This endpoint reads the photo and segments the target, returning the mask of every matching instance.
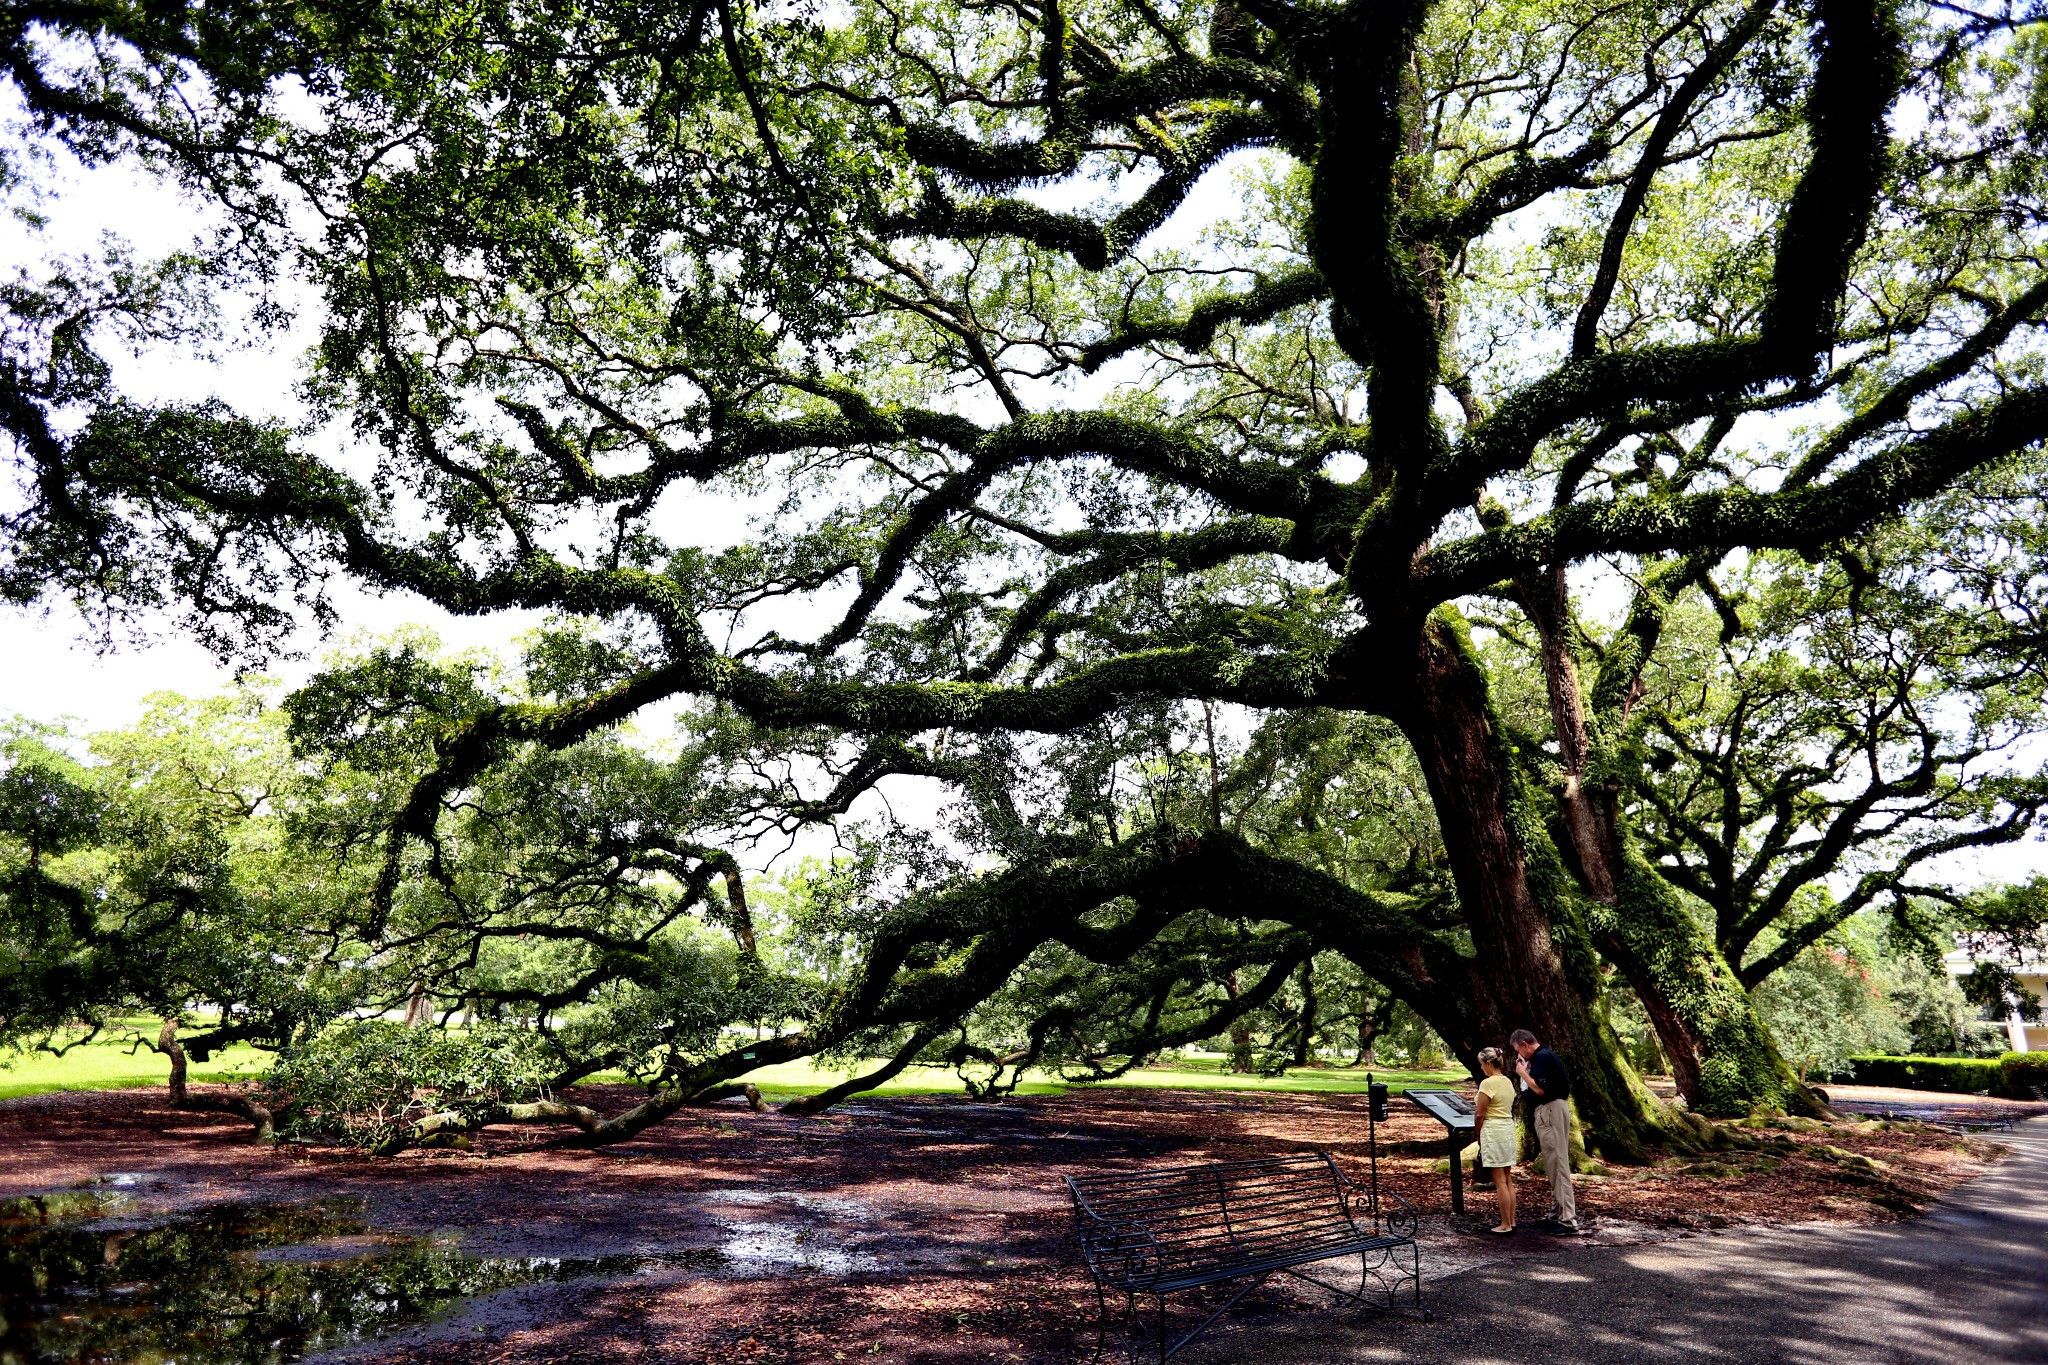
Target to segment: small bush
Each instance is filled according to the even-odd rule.
[[[392,1020],[347,1021],[329,1028],[311,1043],[278,1061],[263,1081],[274,1103],[292,1105],[285,1133],[334,1137],[370,1149],[391,1141],[424,1116],[448,1110],[474,1117],[496,1104],[541,1098],[553,1068],[541,1038],[530,1030],[487,1022],[465,1032],[407,1027]]]
[[[1997,1059],[1998,1075],[1994,1093],[2002,1097],[2017,1099],[2048,1099],[2048,1053],[2025,1053],[2009,1052]]]

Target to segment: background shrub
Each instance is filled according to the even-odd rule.
[[[1834,1069],[1833,1080],[1884,1087],[1980,1094],[2016,1099],[2048,1099],[2048,1052],[2025,1053],[2009,1052],[1995,1058],[1972,1058],[1868,1055],[1849,1058],[1847,1067]]]
[[[1835,1072],[1837,1079],[1863,1085],[1980,1094],[1992,1094],[1998,1081],[1999,1063],[1996,1059],[1867,1055],[1848,1058],[1848,1068]]]
[[[1994,1093],[2006,1098],[2023,1099],[2048,1099],[2048,1053],[2026,1053],[2008,1052],[1998,1059],[1998,1078]]]
[[[393,1020],[349,1020],[329,1028],[308,1044],[281,1058],[265,1077],[264,1086],[274,1105],[291,1105],[284,1133],[335,1137],[351,1144],[373,1148],[384,1144],[427,1115],[450,1110],[474,1118],[497,1104],[542,1098],[554,1066],[540,1037],[533,1030],[497,1023],[482,1023],[466,1031],[407,1027]]]

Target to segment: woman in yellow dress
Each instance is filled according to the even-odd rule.
[[[1499,1048],[1487,1047],[1476,1055],[1484,1073],[1474,1110],[1482,1165],[1491,1171],[1499,1209],[1498,1223],[1490,1231],[1498,1235],[1515,1232],[1516,1200],[1512,1169],[1517,1157],[1517,1135],[1513,1117],[1514,1089],[1504,1070],[1504,1055]]]

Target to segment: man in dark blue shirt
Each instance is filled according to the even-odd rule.
[[[1554,1215],[1544,1230],[1563,1235],[1578,1235],[1575,1188],[1571,1176],[1570,1139],[1569,1072],[1561,1059],[1525,1028],[1512,1032],[1509,1042],[1520,1059],[1515,1068],[1530,1107],[1530,1114],[1553,1191]]]

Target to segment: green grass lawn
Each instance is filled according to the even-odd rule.
[[[165,1085],[168,1074],[168,1059],[144,1047],[133,1047],[134,1034],[80,1044],[60,1057],[45,1053],[0,1053],[0,1100],[55,1091],[118,1089]],[[1134,1071],[1104,1086],[1343,1094],[1363,1093],[1367,1082],[1363,1069],[1293,1068],[1274,1078],[1229,1073],[1222,1057],[1198,1057]],[[745,1077],[777,1100],[815,1093],[842,1081],[848,1073],[801,1061],[761,1068]],[[244,1045],[230,1048],[191,1068],[187,1078],[195,1083],[248,1079],[268,1066],[270,1055]],[[867,1094],[881,1095],[964,1095],[959,1077],[945,1068],[911,1068]],[[1374,1075],[1398,1094],[1412,1086],[1459,1084],[1466,1079],[1461,1071],[1375,1070]],[[1035,1072],[1015,1092],[1022,1096],[1063,1094],[1074,1087]],[[137,1033],[154,1037],[156,1021],[126,1021]],[[612,1073],[591,1078],[596,1081],[624,1081],[624,1075]]]
[[[1365,1094],[1368,1069],[1290,1068],[1282,1075],[1269,1078],[1232,1074],[1220,1060],[1213,1062],[1178,1063],[1166,1066],[1135,1070],[1113,1084],[1147,1088],[1199,1088],[1298,1093]],[[1470,1080],[1461,1069],[1425,1070],[1398,1070],[1372,1067],[1369,1072],[1374,1079],[1388,1084],[1392,1093],[1399,1094],[1412,1087],[1458,1086]]]
[[[0,1100],[58,1091],[118,1089],[166,1085],[169,1071],[169,1059],[144,1047],[134,1047],[134,1034],[117,1037],[107,1036],[72,1048],[60,1057],[46,1052],[0,1052]],[[193,1063],[187,1074],[190,1082],[212,1082],[248,1078],[268,1066],[269,1055],[242,1044],[215,1054],[204,1064]],[[158,1025],[156,1021],[132,1021],[133,1026],[153,1038]]]
[[[1240,1075],[1227,1070],[1222,1059],[1199,1059],[1134,1070],[1117,1079],[1099,1083],[1103,1087],[1158,1089],[1198,1089],[1290,1093],[1364,1094],[1368,1075],[1363,1069],[1291,1068],[1283,1075],[1272,1077]],[[742,1078],[757,1085],[765,1097],[780,1099],[812,1094],[842,1081],[849,1073],[801,1061],[760,1068]],[[966,1093],[958,1077],[947,1068],[911,1067],[866,1095],[956,1095]],[[1467,1079],[1461,1070],[1425,1071],[1374,1069],[1373,1078],[1387,1083],[1396,1095],[1411,1087],[1459,1085]],[[1064,1094],[1076,1087],[1035,1072],[1015,1090],[1021,1096]],[[611,1074],[592,1079],[622,1081],[623,1075]]]

